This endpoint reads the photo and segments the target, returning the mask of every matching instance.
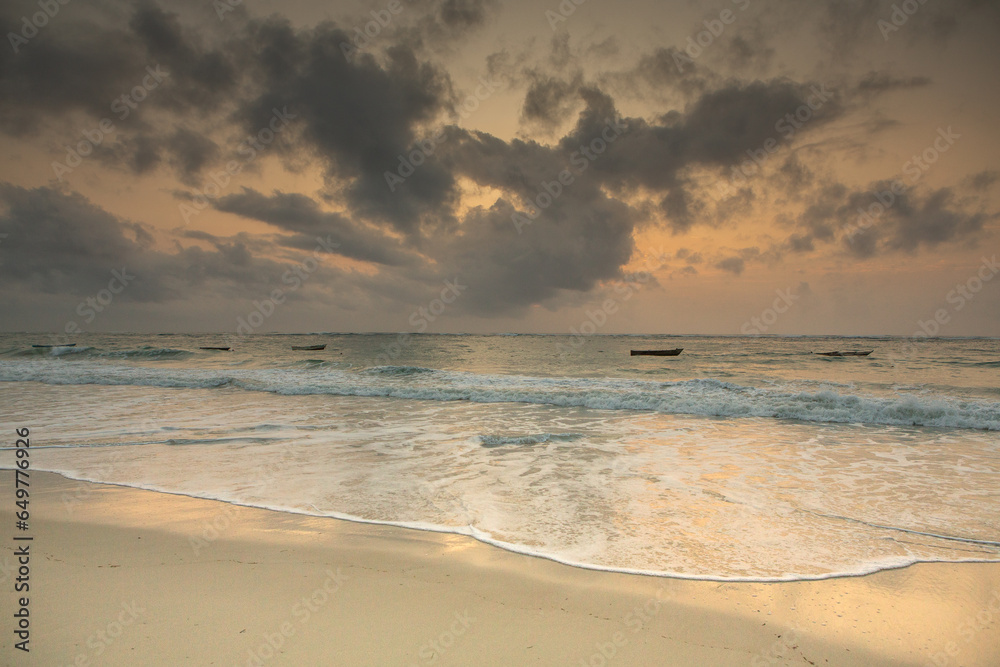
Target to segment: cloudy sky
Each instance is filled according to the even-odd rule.
[[[943,311],[942,335],[1000,335],[1000,279],[995,280],[1000,207],[1000,4],[992,1],[718,0],[714,2],[469,0],[341,2],[254,0],[17,2],[0,5],[0,143],[0,309],[4,331],[60,331],[71,320],[87,331],[230,331],[258,310],[259,331],[407,331],[420,307],[436,309],[428,332],[569,332],[593,315],[603,332],[741,333],[909,334]]]

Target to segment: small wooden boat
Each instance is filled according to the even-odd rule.
[[[677,356],[682,352],[684,348],[675,348],[677,349],[657,350],[630,350],[630,356]]]
[[[841,357],[868,356],[875,350],[868,350],[866,351],[842,351],[822,352],[814,353],[820,356],[835,357]]]
[[[204,346],[198,349],[204,350],[225,351],[231,351],[231,347],[213,346]]]
[[[297,346],[294,345],[290,347],[292,350],[305,351],[320,351],[326,349],[326,344],[317,344],[319,345]]]
[[[33,344],[32,347],[35,348],[42,348],[65,347],[74,347],[78,344],[74,343],[67,343],[62,345],[48,344]]]

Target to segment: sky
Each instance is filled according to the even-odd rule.
[[[370,2],[211,0],[159,2],[15,0],[0,5],[0,232],[0,327],[3,331],[628,333],[1000,336],[1000,266],[996,262],[1000,224],[1000,3],[990,0],[720,0],[716,2],[465,0],[377,0]]]

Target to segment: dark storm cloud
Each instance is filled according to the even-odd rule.
[[[814,183],[815,179],[815,174],[794,152],[782,162],[778,171],[780,180],[788,193],[794,196],[799,193],[806,192],[808,187]]]
[[[573,129],[554,146],[520,140],[504,141],[488,134],[451,128],[442,157],[460,175],[510,194],[486,209],[473,209],[461,222],[459,235],[450,240],[424,244],[440,266],[452,267],[476,289],[476,310],[502,312],[555,298],[562,290],[587,291],[604,281],[618,279],[632,255],[637,211],[607,193],[641,186],[660,194],[660,206],[673,230],[684,231],[694,223],[693,203],[678,172],[691,165],[725,166],[742,159],[744,150],[759,146],[775,133],[775,122],[813,99],[816,127],[842,112],[835,92],[811,85],[781,80],[731,85],[700,97],[683,112],[654,122],[633,118],[619,119],[613,98],[594,86],[582,86],[577,93],[584,106]],[[572,182],[560,187],[535,220],[522,228],[512,225],[512,215],[526,211],[546,193],[553,194],[560,172],[572,173]],[[725,270],[740,273],[746,261],[760,257],[755,249],[717,264]],[[592,159],[581,158],[592,145],[602,148]],[[821,106],[813,96],[827,95]]]
[[[495,2],[484,0],[446,0],[441,5],[439,11],[441,22],[447,26],[462,29],[478,28],[484,24],[491,9],[496,6]]]
[[[240,297],[255,297],[275,286],[287,267],[254,254],[267,249],[267,243],[242,234],[229,239],[191,231],[184,236],[213,244],[214,250],[177,246],[172,254],[153,249],[153,238],[143,225],[120,219],[76,193],[68,193],[45,187],[29,189],[0,182],[0,234],[4,234],[0,275],[7,286],[52,294],[88,295],[106,287],[114,271],[135,276],[120,297],[126,301],[157,302],[189,297],[202,288]]]
[[[585,106],[574,129],[554,147],[474,139],[452,127],[441,136],[455,138],[453,146],[443,146],[391,192],[384,174],[400,170],[401,161],[426,144],[433,123],[452,111],[455,94],[447,72],[421,58],[419,47],[384,36],[381,61],[365,50],[346,56],[342,47],[352,36],[332,22],[300,30],[278,16],[237,22],[224,50],[183,24],[178,16],[154,4],[141,4],[134,10],[119,42],[129,45],[128,60],[154,59],[179,72],[158,105],[164,108],[192,106],[209,111],[226,101],[245,132],[254,133],[267,125],[277,107],[294,115],[294,141],[272,148],[278,153],[300,156],[303,148],[322,161],[331,180],[330,196],[344,198],[355,218],[388,223],[418,244],[425,225],[454,228],[458,174],[532,198],[541,180],[559,174],[569,154],[599,138],[609,120],[617,115],[613,99],[576,72],[567,77],[532,69],[522,108],[526,119],[554,127],[579,104]],[[814,97],[810,85],[781,80],[745,83],[734,81],[710,89],[707,77],[679,74],[669,49],[643,58],[635,72],[658,85],[685,88],[693,98],[684,111],[667,114],[657,121],[629,120],[630,132],[596,162],[592,170],[548,215],[567,215],[561,209],[594,199],[599,187],[644,187],[660,193],[659,207],[677,232],[693,225],[692,203],[677,172],[692,164],[729,165],[776,133],[775,122]],[[183,181],[190,184],[222,154],[216,142],[197,127],[182,125],[172,132],[139,128],[101,150],[142,173],[164,162],[174,165]],[[424,19],[457,29],[474,29],[488,20],[491,2],[448,2]],[[548,67],[565,68],[573,55],[567,35],[557,35],[549,47]],[[819,125],[840,113],[839,101],[831,98],[815,111],[812,125]]]
[[[316,237],[331,237],[342,256],[378,265],[374,276],[358,277],[350,286],[390,300],[417,298],[444,279],[458,278],[476,294],[455,307],[481,313],[509,313],[616,280],[633,256],[636,227],[660,222],[678,235],[707,222],[689,173],[696,168],[727,171],[770,142],[793,143],[849,113],[849,101],[926,85],[925,79],[874,71],[841,87],[787,78],[743,79],[732,73],[765,72],[775,48],[753,22],[739,26],[705,59],[678,67],[678,50],[670,45],[639,56],[634,67],[609,74],[582,67],[582,49],[561,32],[537,58],[505,50],[488,57],[485,70],[522,94],[523,119],[549,131],[572,123],[571,129],[550,143],[523,138],[509,140],[444,123],[458,118],[456,86],[438,56],[454,41],[488,25],[496,4],[485,0],[425,1],[363,48],[353,48],[352,22],[298,27],[278,14],[258,19],[240,10],[222,25],[203,7],[207,23],[197,24],[165,4],[139,3],[100,25],[66,20],[16,58],[0,55],[0,120],[8,133],[37,128],[72,111],[104,118],[110,101],[142,80],[146,66],[159,62],[171,75],[147,103],[157,116],[147,117],[145,105],[95,157],[145,174],[167,165],[188,186],[203,180],[206,171],[229,157],[234,141],[268,127],[277,108],[290,117],[288,132],[267,149],[294,166],[313,159],[327,177],[322,198],[342,213],[331,213],[305,194],[245,190],[212,201],[217,210],[272,225],[286,234],[222,237],[202,232],[184,231],[179,239],[197,242],[169,253],[154,251],[148,230],[103,211],[80,196],[43,188],[29,192],[8,186],[1,192],[10,209],[0,222],[24,250],[19,282],[30,281],[47,291],[92,289],[116,264],[142,265],[149,276],[133,298],[166,299],[210,283],[234,295],[262,293],[282,267],[262,257],[312,250]],[[974,238],[987,218],[967,210],[951,190],[920,196],[907,194],[876,223],[854,234],[854,255],[909,250]],[[783,249],[801,253],[844,238],[857,206],[871,204],[871,194],[832,185],[814,194]],[[881,4],[849,1],[823,10],[832,35],[873,29]],[[805,197],[818,179],[808,163],[793,156],[774,166],[790,198]],[[773,261],[779,252],[747,249],[705,259],[696,252],[681,258],[740,275],[750,261]],[[470,209],[460,199],[459,182],[497,191],[493,201]],[[651,108],[645,117],[621,118],[615,100],[626,96]],[[545,194],[551,202],[524,228],[512,224]],[[728,199],[736,214],[753,200],[749,190]],[[593,53],[617,53],[617,42],[605,40]],[[70,240],[84,244],[76,256],[65,249]],[[29,240],[27,231],[37,224],[44,232]],[[400,175],[402,183],[387,183],[386,172]],[[569,171],[572,182],[559,184],[560,174]],[[805,109],[806,120],[787,121]],[[976,177],[985,191],[991,178]]]
[[[456,171],[476,182],[514,194],[515,200],[500,200],[489,210],[477,210],[461,223],[461,239],[448,246],[443,264],[465,268],[469,280],[483,283],[476,295],[484,308],[525,305],[553,297],[561,290],[588,290],[599,282],[620,277],[621,267],[630,259],[637,213],[605,193],[638,185],[661,194],[660,206],[672,229],[683,232],[693,224],[692,203],[678,172],[691,165],[728,166],[744,158],[744,150],[760,147],[766,139],[776,137],[775,123],[812,101],[812,127],[819,126],[843,113],[838,94],[819,85],[777,80],[768,82],[734,83],[701,96],[681,113],[653,122],[632,118],[619,120],[613,98],[594,86],[582,86],[578,92],[584,105],[574,129],[553,146],[518,140],[507,142],[482,133],[458,132],[446,145],[446,158]],[[513,236],[510,218],[514,211],[524,211],[582,151],[619,124],[624,130],[574,178],[521,235]],[[718,267],[739,274],[748,259],[760,259],[760,253],[756,249],[719,262]]]
[[[745,261],[743,258],[734,256],[722,260],[715,264],[716,268],[732,273],[735,275],[741,275],[745,268]]]
[[[579,102],[578,91],[582,83],[582,76],[578,76],[569,81],[554,77],[539,75],[534,78],[525,95],[522,110],[522,116],[525,121],[538,124],[545,128],[553,128],[564,122],[568,114]]]
[[[261,94],[244,106],[245,128],[252,133],[266,126],[275,108],[288,107],[295,115],[304,143],[324,161],[330,176],[353,181],[346,189],[346,197],[361,214],[386,220],[401,230],[412,233],[418,228],[422,213],[444,204],[454,196],[454,182],[447,172],[432,163],[421,168],[400,192],[390,194],[384,174],[399,167],[398,156],[410,153],[419,137],[417,126],[431,121],[440,113],[450,108],[451,82],[445,71],[419,59],[413,49],[399,44],[386,49],[387,62],[382,66],[368,53],[359,53],[350,62],[340,48],[351,36],[328,23],[308,31],[295,31],[287,22],[274,18],[254,26],[253,50],[261,54]]]
[[[922,246],[933,247],[943,243],[976,237],[982,230],[985,222],[993,217],[980,212],[972,212],[964,210],[955,193],[950,187],[930,191],[926,197],[912,200],[904,195],[901,202],[892,209],[894,226],[890,228],[885,241],[885,249],[913,252]]]
[[[632,234],[634,222],[627,206],[620,202],[596,194],[586,204],[578,199],[568,200],[563,204],[559,215],[540,218],[520,234],[515,233],[510,219],[515,207],[501,200],[489,209],[474,209],[462,223],[463,234],[442,241],[437,256],[440,262],[454,271],[475,297],[462,303],[460,307],[482,314],[512,311],[556,297],[561,290],[587,292],[601,282],[622,277],[621,267],[629,261],[634,249]]]
[[[63,20],[46,27],[46,32],[20,48],[16,54],[8,43],[0,51],[0,131],[14,135],[36,131],[50,117],[80,111],[97,118],[110,115],[110,102],[141,80],[143,69],[148,62],[138,41],[116,29],[88,21],[71,21],[69,16],[62,16]],[[0,30],[5,36],[12,32],[20,32],[18,9],[13,3],[0,3]]]
[[[223,48],[206,48],[199,45],[202,41],[196,33],[184,29],[177,14],[166,11],[153,2],[139,3],[128,25],[134,35],[144,46],[150,62],[157,62],[170,72],[177,74],[171,94],[162,98],[159,103],[182,109],[186,107],[202,110],[210,109],[221,102],[238,84],[240,77],[236,67]]]
[[[931,84],[931,78],[923,76],[901,77],[894,76],[887,72],[870,71],[860,79],[857,85],[857,90],[862,93],[879,93],[896,90],[923,87]]]
[[[853,57],[857,55],[855,47],[860,43],[877,42],[887,42],[894,39],[900,39],[912,44],[923,41],[941,41],[951,37],[961,20],[971,15],[995,23],[1000,19],[1000,7],[990,0],[956,0],[945,3],[919,3],[915,12],[904,12],[897,0],[827,0],[816,4],[820,12],[817,35],[837,57]]]
[[[769,34],[762,26],[757,25],[741,34],[736,34],[725,45],[726,64],[735,71],[749,71],[758,73],[768,71],[775,54],[775,49],[770,45]]]
[[[163,89],[142,102],[143,106],[168,108],[176,112],[211,109],[227,98],[239,82],[237,70],[222,47],[209,47],[200,32],[182,28],[177,15],[162,9],[154,3],[124,4],[111,3],[101,12],[86,13],[82,7],[69,6],[38,36],[14,53],[12,49],[0,49],[0,127],[9,134],[37,130],[47,120],[80,111],[95,119],[106,118],[121,119],[112,108],[113,101],[143,83],[151,66],[167,74]],[[20,18],[16,7],[11,3],[0,7],[0,29],[6,36]]]
[[[627,71],[606,75],[601,82],[603,86],[616,85],[622,90],[615,90],[617,94],[655,96],[682,94],[689,95],[705,91],[717,75],[696,62],[685,62],[684,58],[690,60],[682,50],[672,46],[659,48],[648,54],[644,54],[634,66]]]
[[[202,168],[213,161],[219,155],[220,150],[216,143],[207,137],[186,127],[178,127],[168,141],[168,145],[175,158],[175,163],[181,180],[190,184],[195,182],[194,180],[200,173]]]
[[[293,193],[276,193],[269,197],[253,190],[245,189],[242,193],[227,196],[214,203],[218,210],[265,222],[287,231],[296,232],[295,236],[284,240],[283,244],[302,249],[311,249],[317,245],[316,237],[322,237],[340,245],[334,252],[346,257],[385,265],[396,266],[416,262],[416,256],[404,249],[398,241],[369,226],[352,223],[341,215],[322,211],[315,201],[304,195]]]
[[[915,252],[921,248],[933,248],[944,243],[977,241],[984,229],[985,224],[998,216],[983,212],[980,200],[947,187],[925,191],[900,189],[900,182],[895,182],[897,192],[893,192],[894,182],[881,181],[872,184],[866,190],[851,190],[840,184],[828,185],[814,195],[812,201],[796,222],[802,231],[792,235],[787,242],[789,248],[796,251],[812,250],[814,241],[831,242],[838,240],[852,256],[867,258],[894,252]]]
[[[730,167],[746,160],[748,150],[761,151],[768,141],[778,144],[814,130],[839,117],[845,112],[838,91],[817,83],[801,83],[779,79],[746,83],[733,82],[699,96],[680,112],[665,115],[653,122],[634,118],[626,119],[628,130],[601,159],[594,162],[594,168],[609,186],[626,190],[640,186],[660,195],[659,206],[671,228],[677,232],[687,231],[695,221],[686,182],[680,174],[685,168],[696,165],[712,168]],[[574,129],[560,142],[566,151],[587,145],[601,135],[608,119],[616,116],[613,99],[599,90],[585,87],[580,90],[587,105]],[[808,122],[789,121],[789,116],[803,110]]]
[[[965,183],[972,189],[979,192],[984,192],[990,189],[994,183],[1000,181],[1000,171],[992,170],[985,170],[969,176],[965,179]]]
[[[178,14],[153,3],[139,3],[120,20],[97,25],[67,16],[20,55],[0,50],[0,117],[5,131],[19,134],[76,110],[97,119],[111,117],[112,100],[143,82],[147,66],[157,65],[168,74],[160,90],[152,91],[137,113],[147,120],[147,108],[186,116],[179,130],[168,129],[175,123],[149,123],[131,119],[120,121],[117,135],[98,150],[100,159],[114,158],[141,174],[166,161],[175,167],[184,181],[191,183],[204,168],[223,156],[203,128],[190,123],[202,113],[204,126],[226,126],[229,134],[256,133],[269,125],[275,109],[290,109],[303,147],[322,160],[332,178],[348,182],[344,193],[364,215],[382,218],[412,233],[424,213],[446,203],[454,194],[454,184],[448,172],[432,165],[419,171],[402,192],[388,198],[384,172],[398,167],[397,156],[409,153],[424,136],[421,128],[452,108],[454,95],[448,74],[418,57],[416,49],[386,37],[378,46],[386,58],[378,63],[371,52],[359,51],[349,59],[341,45],[352,44],[349,32],[331,23],[297,30],[281,17],[232,21],[232,33],[221,38],[210,31],[185,26]],[[465,31],[483,24],[493,3],[455,0],[437,4],[436,23],[450,31]],[[242,127],[226,122],[232,112]],[[7,15],[5,25],[16,19]]]
[[[812,252],[815,248],[812,237],[794,234],[787,239],[787,246],[790,251],[795,252]]]
[[[412,26],[404,27],[400,32],[399,42],[410,46],[437,52],[446,52],[450,50],[454,42],[459,41],[485,26],[496,13],[500,5],[499,0],[444,0],[440,2],[424,2],[421,8],[426,13]]]
[[[619,54],[621,50],[620,44],[618,38],[612,35],[598,43],[589,45],[586,49],[586,54],[604,59],[610,58]]]
[[[109,270],[118,268],[144,253],[148,235],[138,236],[139,225],[120,221],[78,194],[65,194],[49,188],[27,189],[4,183],[0,185],[0,197],[5,209],[0,219],[0,232],[6,235],[2,248],[4,261],[0,265],[0,273],[6,282],[25,285],[46,293],[76,292],[107,282]]]

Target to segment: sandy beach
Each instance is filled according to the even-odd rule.
[[[690,581],[588,571],[509,552],[463,537],[309,517],[155,492],[69,480],[54,474],[33,472],[30,527],[30,654],[15,650],[10,613],[0,643],[4,664],[405,665],[674,665],[994,665],[1000,663],[1000,564],[923,564],[861,577],[773,584]],[[0,552],[6,609],[17,608],[11,580],[17,576],[11,527]],[[13,473],[3,474],[0,497],[13,499]],[[13,527],[12,502],[3,503],[3,525]]]

